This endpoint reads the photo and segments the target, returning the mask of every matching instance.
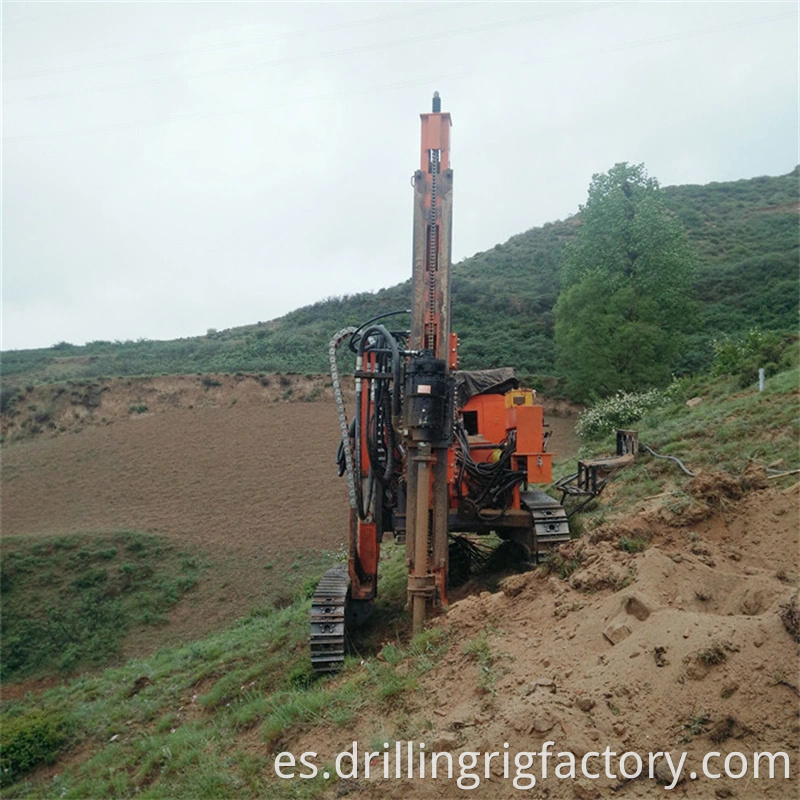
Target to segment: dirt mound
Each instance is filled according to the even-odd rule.
[[[784,623],[798,586],[797,486],[786,491],[772,489],[753,492],[687,531],[633,518],[605,527],[601,535],[565,546],[558,555],[575,569],[564,580],[542,569],[507,579],[501,592],[469,597],[453,605],[437,623],[449,632],[450,647],[439,668],[424,676],[421,693],[408,699],[395,730],[391,721],[362,719],[355,735],[313,731],[308,738],[332,753],[350,746],[354,737],[365,743],[382,737],[408,738],[405,731],[439,749],[496,752],[508,741],[511,751],[540,751],[543,741],[554,740],[556,752],[569,751],[579,759],[590,751],[687,752],[687,763],[697,769],[708,751],[731,752],[783,751],[791,754],[793,775],[798,770],[798,647]],[[608,797],[650,798],[663,791],[658,780],[601,777],[590,782],[552,779],[536,787],[542,798]],[[784,781],[737,781],[729,778],[689,780],[688,770],[677,790],[678,797],[788,797],[791,793]],[[351,786],[353,798],[447,796],[453,785],[429,780],[386,781],[381,777]],[[515,792],[496,769],[470,793],[477,797],[514,796]],[[652,542],[644,551],[632,553],[620,548],[620,539],[635,534]],[[477,664],[471,644],[485,636],[488,655]]]

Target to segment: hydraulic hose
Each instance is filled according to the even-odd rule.
[[[684,473],[690,477],[695,477],[695,474],[686,468],[684,464],[677,458],[673,456],[659,454],[646,445],[640,445],[656,458],[668,460],[675,462]]]

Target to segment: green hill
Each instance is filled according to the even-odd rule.
[[[724,334],[737,334],[755,326],[773,330],[795,330],[797,321],[798,271],[798,167],[787,175],[699,185],[664,187],[665,201],[683,223],[698,255],[699,265],[695,288],[700,311],[694,334],[687,343],[679,372],[702,369],[711,360],[711,339]],[[9,351],[2,354],[2,372],[7,384],[119,375],[227,372],[324,372],[327,368],[327,341],[340,327],[361,322],[381,312],[407,308],[411,300],[409,281],[381,291],[328,299],[294,311],[277,320],[171,341],[92,342],[82,347],[63,342],[48,349]],[[558,265],[564,245],[570,241],[581,221],[579,215],[533,229],[454,265],[452,281],[454,329],[461,335],[461,365],[467,369],[511,364],[530,377],[556,376],[552,310],[559,292]]]

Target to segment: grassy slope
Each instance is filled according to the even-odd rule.
[[[353,658],[341,678],[315,681],[310,674],[305,643],[308,610],[307,585],[288,609],[256,611],[233,628],[181,648],[166,650],[95,677],[83,677],[20,703],[6,703],[2,710],[2,756],[7,766],[23,729],[43,744],[38,757],[63,758],[54,770],[42,767],[26,776],[21,771],[4,773],[3,797],[52,797],[127,796],[139,791],[142,797],[319,796],[322,780],[274,782],[270,754],[280,751],[281,737],[317,725],[352,727],[362,713],[376,719],[390,713],[398,739],[425,733],[403,728],[402,697],[449,647],[473,647],[479,659],[481,643],[448,642],[440,633],[428,632],[404,645],[384,645],[380,659],[373,657],[381,637],[408,642],[408,620],[400,608],[404,595],[403,551],[388,546],[382,574],[382,597],[371,632],[358,646],[365,665]],[[797,467],[797,373],[796,369],[770,377],[763,395],[752,389],[735,391],[733,378],[687,385],[684,392],[704,396],[701,405],[689,409],[681,399],[652,413],[639,424],[641,439],[660,452],[678,455],[689,467],[743,472],[751,458],[764,466],[782,458],[784,469]],[[668,489],[678,502],[687,479],[671,463],[642,458],[637,466],[621,474],[603,508],[595,514],[595,524],[615,507],[622,512],[634,499]],[[605,449],[611,441],[592,444],[592,450]]]
[[[700,368],[710,357],[709,340],[713,335],[743,331],[755,325],[778,330],[793,329],[796,325],[798,169],[786,176],[753,178],[734,182],[665,187],[665,200],[683,223],[699,254],[700,266],[695,291],[701,310],[697,331],[684,354],[684,368]],[[358,324],[379,313],[409,307],[410,281],[388,289],[327,300],[294,311],[277,320],[174,341],[94,342],[80,348],[64,343],[49,349],[4,352],[2,370],[8,384],[42,380],[140,374],[253,371],[318,373],[327,371],[327,342],[335,331],[348,324]],[[465,369],[512,363],[526,375],[545,376],[555,374],[552,309],[559,291],[557,268],[563,247],[574,235],[578,217],[529,230],[453,266],[454,327],[462,338],[461,357]]]
[[[193,587],[205,564],[193,554],[179,551],[164,537],[134,532],[119,532],[105,535],[93,534],[37,539],[4,538],[0,568],[0,596],[2,603],[0,622],[3,650],[0,672],[3,682],[60,671],[69,672],[81,666],[107,664],[119,651],[125,634],[131,627],[166,623],[168,610]]]

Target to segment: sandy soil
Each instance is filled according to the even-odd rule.
[[[362,718],[348,731],[314,730],[279,746],[296,753],[309,749],[328,755],[349,749],[357,736],[362,749],[384,738],[425,741],[429,750],[500,752],[507,741],[511,752],[540,751],[544,741],[555,741],[554,752],[569,751],[579,760],[590,751],[639,752],[688,752],[685,778],[667,795],[656,780],[614,778],[553,780],[553,759],[548,782],[538,784],[532,796],[544,798],[761,797],[798,798],[797,781],[748,780],[689,778],[707,752],[732,753],[779,751],[790,753],[792,777],[798,772],[799,693],[798,648],[780,618],[781,608],[798,589],[798,484],[786,490],[762,489],[691,527],[668,527],[651,514],[604,526],[586,540],[567,545],[564,556],[582,555],[582,566],[566,581],[537,572],[507,578],[502,592],[472,596],[454,604],[440,621],[454,642],[440,667],[424,676],[419,694],[406,698],[392,718]],[[349,783],[352,798],[434,798],[461,795],[452,782],[424,780],[384,780],[378,767],[378,778]],[[503,775],[500,759],[470,796],[491,798],[520,796]],[[488,688],[477,663],[462,646],[487,631],[494,684]],[[644,553],[630,554],[616,548],[619,535],[646,537],[653,543]]]

